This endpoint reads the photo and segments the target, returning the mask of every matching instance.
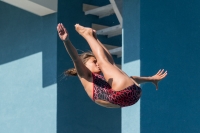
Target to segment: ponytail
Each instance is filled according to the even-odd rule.
[[[66,70],[64,73],[65,76],[77,76],[77,70],[75,68],[71,68],[71,69]]]
[[[94,57],[95,59],[95,57],[92,52],[85,52],[79,55],[79,56],[81,60],[83,63],[84,64],[88,61],[90,57]],[[71,69],[66,70],[64,73],[65,76],[77,76],[77,70],[75,68],[71,68]]]

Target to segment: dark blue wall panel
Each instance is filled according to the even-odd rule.
[[[200,1],[196,0],[192,1],[182,0],[169,0],[167,1],[156,0],[152,1],[141,1],[141,51],[140,49],[141,57],[141,75],[152,75],[156,73],[158,69],[163,68],[168,70],[168,75],[164,80],[160,82],[158,91],[155,91],[155,86],[148,84],[143,85],[143,95],[141,101],[141,133],[195,133],[199,132],[199,121],[200,117],[199,113],[200,107],[199,103],[200,89],[199,91],[200,81],[199,83],[200,75],[199,64],[200,52],[200,36],[200,16]]]
[[[62,73],[69,68],[74,67],[73,63],[65,49],[65,48],[61,40],[58,37],[58,54],[57,58],[58,78],[59,76],[58,83],[58,93],[57,126],[57,133],[87,133],[91,132],[96,133],[106,133],[110,132],[121,133],[121,109],[110,109],[104,108],[96,104],[92,101],[90,99],[87,95],[85,91],[78,78],[79,77],[63,77]],[[66,27],[69,33],[69,36],[71,41],[78,51],[79,53],[83,53],[80,50],[87,51],[90,49],[88,43],[75,31],[74,24],[78,23],[84,26],[91,27],[91,23],[95,23],[109,26],[119,24],[115,15],[101,19],[97,19],[99,18],[91,15],[85,16],[82,10],[83,6],[83,3],[100,6],[104,5],[109,4],[108,0],[99,1],[93,0],[75,0],[71,1],[61,0],[58,3],[58,23],[63,23]],[[98,38],[104,43],[109,44],[114,44],[120,47],[121,43],[121,36],[119,36],[108,39],[103,36]]]

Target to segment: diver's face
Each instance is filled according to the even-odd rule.
[[[96,58],[92,57],[90,57],[90,59],[86,62],[85,66],[93,73],[100,73],[101,71],[97,62]]]

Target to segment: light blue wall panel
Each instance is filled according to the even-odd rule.
[[[1,96],[0,105],[0,126],[1,124],[0,132],[3,133],[28,133],[26,132],[33,133],[56,133],[56,84],[49,86],[44,89],[42,86],[42,52],[36,54],[19,59],[2,65],[0,65],[0,85],[1,83],[0,92],[0,98]]]
[[[133,105],[128,107],[122,108],[122,122],[121,120],[122,126],[122,133],[140,133],[140,100],[135,104]],[[137,61],[130,62],[123,65],[122,68],[127,74],[131,76],[131,75],[140,76],[140,60],[135,60]]]
[[[40,17],[2,2],[0,2],[0,50],[0,98],[1,96],[0,105],[0,133],[56,133],[56,128],[57,91],[56,76],[56,14],[49,15],[44,17]]]

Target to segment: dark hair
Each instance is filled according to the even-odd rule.
[[[79,56],[81,60],[83,63],[84,64],[90,59],[88,58],[94,57],[95,58],[94,54],[91,52],[85,52],[79,55]],[[64,72],[65,77],[66,76],[77,76],[77,72],[76,68],[72,68],[67,70]]]

